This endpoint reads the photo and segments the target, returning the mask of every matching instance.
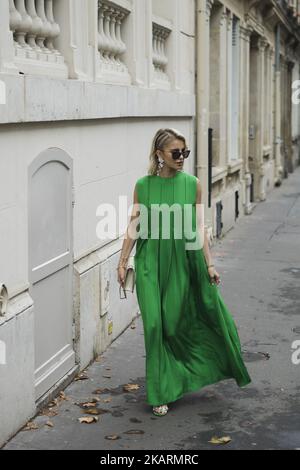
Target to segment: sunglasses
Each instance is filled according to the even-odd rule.
[[[172,151],[170,151],[170,152],[174,160],[178,160],[179,159],[182,154],[184,158],[184,159],[188,158],[191,152],[191,150],[186,150],[188,149],[182,150],[176,149]]]

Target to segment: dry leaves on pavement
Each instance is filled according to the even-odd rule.
[[[25,431],[37,430],[38,429],[38,425],[36,423],[32,422],[28,422],[24,428],[22,429]]]
[[[94,422],[97,422],[98,421],[98,417],[94,416],[84,416],[86,417],[78,418],[78,421],[81,423],[90,424]]]
[[[209,443],[216,445],[220,445],[229,444],[227,443],[231,442],[231,438],[228,436],[221,437],[213,436]]]
[[[137,384],[126,384],[123,386],[123,390],[127,392],[135,391],[139,389],[141,387]]]

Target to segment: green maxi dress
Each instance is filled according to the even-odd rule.
[[[182,230],[181,238],[174,235],[174,229],[179,219],[170,211],[170,236],[162,235],[162,212],[156,208],[161,204],[167,204],[170,208],[174,203],[183,208],[186,203],[191,207],[192,228],[196,230],[196,177],[183,171],[178,171],[173,177],[161,177],[157,175],[147,175],[138,179],[136,183],[138,202],[148,208],[147,216],[140,215],[135,257],[136,281],[136,293],[144,328],[144,340],[146,355],[146,381],[147,403],[153,406],[172,402],[182,397],[184,393],[193,391],[225,379],[234,378],[238,386],[242,387],[252,382],[243,361],[240,341],[236,326],[216,284],[211,284],[204,255],[203,248],[187,249],[186,242],[195,240],[190,232]]]

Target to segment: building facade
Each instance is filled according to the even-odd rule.
[[[197,58],[197,68],[198,84],[196,92],[197,106],[196,110],[197,128],[196,136],[197,148],[197,172],[205,189],[206,222],[212,233],[212,238],[222,236],[237,223],[239,217],[251,213],[255,204],[266,199],[268,192],[281,183],[299,163],[299,109],[297,88],[299,90],[299,43],[300,3],[295,1],[232,1],[211,1],[198,3]]]
[[[299,106],[291,100],[293,89],[299,79],[300,17],[300,2],[250,1],[168,0],[2,0],[0,7],[0,251],[0,445],[30,419],[41,405],[69,382],[122,333],[139,312],[135,296],[120,301],[116,272],[124,231],[128,222],[135,181],[147,171],[151,140],[159,127],[175,127],[185,134],[192,153],[185,165],[185,171],[196,174],[201,180],[207,226],[213,238],[222,236],[244,216],[293,170],[299,161]],[[97,230],[103,203],[114,207],[117,221],[113,236],[100,237]]]

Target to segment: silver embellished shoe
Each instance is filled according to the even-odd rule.
[[[154,415],[157,416],[163,416],[167,414],[168,410],[168,405],[162,405],[158,406],[153,406],[153,408],[152,410]]]

